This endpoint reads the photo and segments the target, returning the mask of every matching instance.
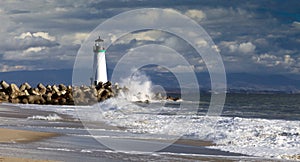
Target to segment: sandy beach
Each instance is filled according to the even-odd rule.
[[[48,138],[53,137],[59,135],[55,133],[38,132],[21,130],[16,130],[10,129],[0,128],[0,143],[18,143],[23,142],[21,143],[31,142]],[[0,162],[51,162],[51,160],[44,160],[28,159],[24,158],[8,157],[1,157],[0,155]]]
[[[0,162],[53,162],[55,161],[47,160],[42,160],[30,159],[22,158],[8,157],[0,157]]]
[[[14,143],[27,143],[41,140],[53,137],[60,135],[56,133],[41,132],[24,130],[19,130],[3,128],[0,128],[0,143],[7,143],[5,144]],[[31,114],[21,113],[17,111],[11,111],[14,110],[19,109],[18,107],[14,106],[0,105],[0,116],[3,117],[25,118]],[[53,160],[44,160],[36,159],[22,158],[14,157],[0,156],[0,162],[53,162]]]
[[[14,130],[10,129],[0,128],[0,143],[7,143],[26,142],[30,142],[35,141],[52,137],[56,136],[59,134],[53,133],[39,132],[20,130]]]

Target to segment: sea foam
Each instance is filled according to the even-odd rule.
[[[33,120],[40,120],[55,121],[59,121],[64,119],[56,114],[51,114],[47,116],[42,116],[38,115],[30,117],[26,118],[28,119]]]
[[[220,117],[200,116],[193,113],[181,114],[176,114],[176,108],[163,106],[158,103],[145,106],[134,103],[134,102],[144,100],[151,100],[153,93],[151,90],[152,83],[146,77],[140,76],[136,76],[131,81],[124,79],[124,85],[128,87],[129,92],[124,93],[117,98],[112,98],[92,106],[76,106],[72,107],[58,106],[43,106],[35,105],[19,106],[34,109],[46,109],[60,113],[76,116],[76,112],[81,114],[78,116],[83,118],[88,121],[103,121],[110,125],[119,126],[126,129],[125,132],[131,132],[135,134],[159,134],[168,136],[181,136],[188,138],[213,141],[217,145],[209,147],[226,151],[250,155],[271,158],[283,158],[292,157],[296,155],[300,155],[300,121],[277,120],[253,118],[227,117]],[[172,115],[163,115],[156,113],[162,110],[175,111]],[[57,118],[57,116],[52,116],[48,117],[32,117],[32,119],[50,119]],[[153,139],[164,136],[147,136],[147,138],[152,137]]]

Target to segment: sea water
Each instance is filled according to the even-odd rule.
[[[151,100],[152,95],[149,89],[152,86],[150,82],[140,82],[134,81],[135,88],[129,84],[131,90],[141,91],[141,93],[132,92],[117,98],[112,98],[96,105],[88,106],[66,106],[44,105],[16,105],[24,109],[30,109],[57,112],[46,116],[32,116],[27,118],[25,122],[36,121],[51,121],[55,123],[47,126],[47,123],[43,124],[28,124],[27,126],[32,130],[59,132],[75,137],[72,145],[56,145],[52,147],[48,144],[43,146],[38,147],[39,150],[50,151],[54,149],[58,151],[73,152],[78,152],[92,154],[101,153],[110,151],[105,145],[97,146],[93,148],[82,146],[83,143],[90,143],[90,146],[94,146],[96,142],[90,139],[82,143],[82,138],[78,141],[77,137],[114,138],[116,139],[121,137],[129,139],[142,138],[151,141],[183,138],[197,140],[213,141],[217,145],[206,147],[212,149],[218,149],[240,154],[267,158],[295,160],[295,155],[300,155],[300,95],[294,94],[227,94],[226,102],[221,116],[205,116],[209,105],[210,94],[202,94],[196,113],[194,107],[191,112],[189,106],[181,108],[180,105],[185,102],[185,105],[196,105],[188,101],[177,101],[177,102],[161,100],[159,101]],[[101,122],[105,124],[119,129],[102,128],[98,130],[96,126],[87,125],[89,129],[93,129],[99,134],[91,134],[87,132],[85,127],[79,126],[74,126],[71,121],[66,122],[59,114],[72,115],[75,123],[80,121],[88,123]],[[140,98],[150,100],[150,103],[136,103]],[[157,156],[159,153],[148,152],[153,156]],[[133,150],[132,154],[138,154],[139,150]],[[2,121],[2,125],[5,125],[5,121]],[[7,121],[7,123],[13,123],[13,121]],[[196,156],[194,153],[189,155]],[[141,95],[139,99],[137,94]],[[143,91],[146,87],[147,91]]]

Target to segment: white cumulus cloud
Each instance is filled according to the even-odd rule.
[[[16,36],[15,38],[20,39],[25,39],[29,37],[30,38],[35,38],[33,37],[38,38],[39,38],[39,37],[44,39],[47,40],[51,41],[55,41],[56,39],[55,37],[50,35],[49,33],[45,32],[37,32],[33,33],[29,32],[23,32],[25,33],[21,33],[20,36]]]
[[[34,53],[39,52],[47,48],[45,47],[31,47],[29,48],[25,50],[24,49],[24,53],[25,53],[36,52]]]
[[[252,56],[252,59],[255,63],[263,65],[267,67],[273,67],[277,66],[282,67],[286,69],[291,69],[293,64],[294,66],[296,62],[294,58],[287,54],[283,56],[277,56],[270,54],[266,53],[264,54],[259,55],[255,56]]]
[[[35,37],[40,37],[50,41],[55,41],[56,40],[54,36],[50,36],[49,33],[43,32],[38,32],[31,34]]]
[[[261,55],[256,56],[252,56],[252,58],[256,63],[264,65],[268,67],[272,67],[280,64],[280,58],[276,56],[271,54],[266,53]]]
[[[223,41],[222,43],[221,41],[221,46],[222,46],[226,48],[232,53],[237,53],[235,52],[246,54],[250,53],[254,53],[256,48],[256,47],[252,42],[248,42],[240,43],[240,44],[237,42],[233,41],[229,42]]]
[[[201,21],[206,18],[206,15],[203,11],[199,10],[192,9],[187,11],[186,10],[185,15],[197,21]]]
[[[252,42],[249,42],[245,43],[241,43],[238,48],[238,51],[244,53],[251,53],[255,51],[256,46],[251,43]]]

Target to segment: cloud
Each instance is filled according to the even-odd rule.
[[[23,52],[25,53],[29,53],[34,52],[36,53],[41,51],[47,48],[45,47],[31,47],[27,49]]]
[[[282,70],[283,69],[287,69],[291,72],[299,71],[299,64],[298,66],[296,60],[289,55],[287,54],[283,56],[277,56],[270,54],[266,53],[264,54],[259,55],[255,56],[252,56],[252,60],[257,64],[264,65],[262,66],[269,67],[276,67],[278,70],[278,68]]]
[[[238,49],[239,52],[246,53],[252,53],[256,50],[254,49],[257,47],[250,42],[246,42],[248,43],[243,43],[239,44]]]
[[[296,29],[300,29],[300,22],[294,21],[292,24],[292,26],[296,28]]]
[[[256,46],[251,42],[249,42],[239,43],[235,41],[229,42],[223,41],[222,43],[221,41],[221,46],[223,46],[223,47],[228,49],[230,53],[241,53],[245,54],[254,53],[256,48]]]
[[[27,37],[31,38],[34,36],[29,32],[25,32],[27,33],[23,33],[19,36],[17,36],[14,38],[21,39],[25,39]]]
[[[28,66],[18,65],[8,65],[0,63],[0,72],[7,72],[12,71],[27,70],[32,70],[32,68]]]
[[[29,37],[30,38],[34,38],[32,37],[38,38],[39,38],[39,37],[44,39],[47,40],[51,41],[55,41],[57,39],[53,36],[49,35],[49,33],[43,32],[37,32],[33,33],[29,32],[24,32],[26,33],[21,33],[21,34],[20,36],[16,36],[15,38],[20,39],[25,39]]]
[[[52,47],[59,46],[59,43],[55,41],[54,40],[53,42],[54,38],[48,34],[46,34],[42,32],[31,33],[29,32],[25,32],[21,34],[13,37],[9,37],[3,41],[0,45],[0,53],[5,53],[13,51],[21,51],[26,50],[32,48],[32,49],[36,47]]]
[[[40,37],[47,40],[51,41],[55,41],[56,40],[54,36],[50,36],[49,33],[43,32],[35,32],[37,33],[33,33],[31,34],[35,37]]]
[[[199,10],[191,9],[193,10],[187,10],[185,13],[185,15],[199,22],[205,19],[206,17],[206,15],[203,11]]]
[[[221,51],[217,45],[213,45],[211,48],[216,52],[219,53]]]
[[[145,31],[142,31],[134,33],[130,33],[125,36],[115,43],[118,44],[128,44],[132,42],[132,40],[139,41],[158,41],[163,40],[159,38],[162,38],[166,36],[167,35],[163,32],[158,30],[149,30]],[[112,42],[113,40],[114,42],[116,38],[115,37],[111,35]]]
[[[195,70],[195,67],[193,65],[187,66],[181,65],[177,65],[179,66],[176,66],[172,68],[168,69],[171,71],[181,73],[190,72]]]
[[[23,61],[30,60],[38,60],[47,58],[42,54],[43,50],[48,49],[45,47],[31,47],[29,48],[24,50],[18,51],[9,51],[4,53],[3,58],[5,60],[11,60],[15,61],[20,60],[18,61],[25,60]]]
[[[286,64],[292,64],[296,61],[289,55],[284,55],[283,63]]]
[[[261,64],[268,67],[272,67],[280,64],[281,62],[281,58],[278,57],[274,55],[266,53],[267,54],[264,54],[256,56],[252,56],[252,58],[256,63]]]
[[[200,47],[204,47],[208,46],[208,45],[207,41],[201,38],[199,38],[195,40],[195,42],[196,46]]]
[[[87,32],[78,32],[76,33],[72,33],[63,35],[61,38],[61,43],[63,44],[67,44],[67,45],[71,43],[77,45],[81,45],[84,41],[89,35],[89,33]]]
[[[109,1],[103,0],[99,1],[91,0],[65,1],[37,1],[30,0],[26,3],[19,0],[13,1],[0,1],[0,18],[2,23],[0,27],[0,63],[4,64],[10,67],[5,69],[18,69],[13,67],[18,65],[32,67],[30,64],[35,64],[37,68],[49,68],[67,66],[71,68],[78,49],[88,35],[98,24],[111,17],[121,12],[142,7],[152,7],[168,8],[165,13],[168,17],[168,11],[176,10],[200,23],[212,38],[215,42],[217,46],[211,47],[216,51],[220,51],[226,65],[227,72],[236,71],[249,72],[256,67],[260,67],[259,71],[264,72],[265,67],[275,67],[280,68],[286,72],[292,72],[295,67],[299,67],[299,59],[300,52],[298,34],[299,36],[300,22],[295,17],[294,13],[297,13],[297,6],[293,1],[283,5],[277,2],[270,3],[268,10],[263,7],[264,3],[259,1],[239,2],[231,3],[212,0],[208,2],[196,1],[174,1],[170,2],[166,0],[156,1],[141,1],[137,0],[115,1]],[[143,31],[129,34],[118,42],[118,48],[114,51],[114,55],[121,55],[128,48],[141,46],[148,43],[155,43],[168,46],[183,53],[185,57],[192,58],[196,55],[191,48],[178,38],[159,31]],[[137,15],[137,20],[145,24],[150,23],[157,19],[161,18],[161,15],[149,13],[145,13],[145,15]],[[197,42],[198,46],[204,46],[207,44],[199,38]],[[186,34],[195,35],[185,29],[186,25],[182,24],[181,30],[186,31]],[[274,11],[288,12],[289,14],[283,16]],[[110,35],[111,42],[117,39],[114,35]],[[177,21],[176,17],[171,20],[165,20],[170,22]],[[124,23],[124,27],[132,25]],[[129,22],[131,18],[129,18],[124,22]],[[272,72],[280,71],[277,69]]]

